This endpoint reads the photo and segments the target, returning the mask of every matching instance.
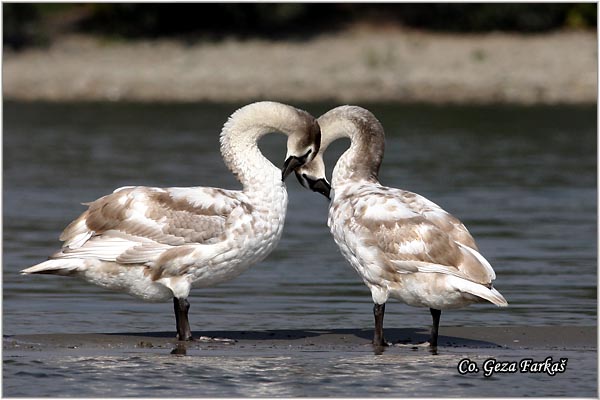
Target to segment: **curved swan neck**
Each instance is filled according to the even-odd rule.
[[[339,138],[348,137],[351,141],[350,147],[340,158],[335,165],[332,177],[332,186],[335,188],[350,180],[354,182],[361,181],[378,182],[378,172],[383,159],[385,144],[384,130],[380,122],[368,111],[362,108],[353,106],[344,106],[333,109],[318,119],[321,128],[322,136],[321,151],[331,143]]]
[[[266,158],[259,149],[257,142],[263,136],[270,133],[280,133],[289,136],[296,132],[302,131],[305,123],[303,119],[304,115],[298,110],[290,106],[273,102],[259,102],[245,106],[233,113],[223,127],[221,134],[221,153],[225,163],[228,168],[242,184],[244,192],[253,192],[260,189],[267,190],[275,183],[281,184],[281,171]],[[265,186],[266,182],[271,185]]]

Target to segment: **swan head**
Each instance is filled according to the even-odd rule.
[[[299,167],[294,170],[296,177],[302,186],[308,189],[321,194],[330,199],[331,186],[326,177],[325,172],[325,165],[323,159],[323,153],[321,150],[313,159],[313,160]]]
[[[317,121],[321,129],[322,135],[319,153],[313,159],[302,166],[297,167],[294,171],[299,182],[306,188],[322,194],[330,199],[331,186],[326,177],[323,155],[329,145],[340,138],[350,138],[353,152],[347,151],[341,158],[346,158],[346,168],[353,178],[376,178],[382,160],[384,148],[384,133],[382,125],[370,111],[359,106],[343,105],[335,108],[320,116]],[[336,183],[336,171],[335,168],[333,182]],[[349,158],[351,153],[353,157]]]
[[[309,114],[301,110],[297,111],[304,117],[299,120],[302,125],[288,132],[287,151],[286,158],[282,170],[282,182],[296,169],[313,160],[320,150],[321,134],[320,127],[316,119]]]
[[[322,130],[322,134],[320,152],[315,156],[313,160],[301,166],[297,167],[294,171],[297,178],[301,185],[308,189],[321,194],[330,199],[331,185],[327,179],[323,157],[324,152],[331,143],[338,139],[351,136],[351,133],[356,129],[351,118],[358,114],[368,113],[368,110],[353,106],[339,106],[325,113],[317,120]]]

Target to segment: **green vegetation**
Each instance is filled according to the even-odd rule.
[[[99,34],[111,37],[134,38],[175,37],[192,40],[213,39],[233,35],[240,37],[259,36],[274,38],[303,38],[328,30],[335,30],[356,22],[387,23],[429,30],[457,32],[478,32],[495,31],[540,32],[566,28],[583,29],[593,29],[597,23],[595,3],[453,3],[449,4],[433,3],[428,4],[316,3],[161,3],[63,3],[4,3],[4,44],[15,49],[35,45],[43,45],[49,43],[54,35],[66,32],[78,32]]]

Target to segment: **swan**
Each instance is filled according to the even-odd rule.
[[[49,260],[23,270],[21,274],[50,274],[76,277],[107,289],[124,292],[146,301],[168,301],[173,298],[178,340],[193,340],[188,318],[189,303],[187,299],[191,288],[208,287],[234,278],[256,263],[264,259],[276,246],[282,234],[288,199],[284,179],[297,167],[310,160],[317,154],[320,144],[320,131],[315,119],[309,113],[284,104],[264,101],[247,105],[234,112],[224,125],[220,138],[220,148],[225,164],[243,186],[242,191],[208,187],[176,187],[166,188],[135,186],[123,187],[86,205],[88,209],[65,228],[59,239],[64,242],[61,250],[51,256]],[[274,132],[288,135],[286,159],[283,170],[278,169],[259,150],[257,143],[262,136]]]
[[[373,344],[377,346],[387,345],[383,333],[383,321],[386,301],[391,297],[412,306],[429,307],[433,321],[429,343],[431,347],[437,347],[438,333],[441,310],[458,308],[474,303],[488,301],[498,306],[508,306],[507,300],[491,285],[496,276],[489,262],[480,254],[473,238],[459,220],[423,196],[400,189],[383,186],[377,178],[383,156],[385,143],[383,127],[373,114],[364,108],[353,106],[340,106],[329,111],[317,119],[322,133],[320,151],[314,159],[294,171],[303,186],[329,197],[332,188],[328,217],[328,226],[343,255],[355,269],[371,292],[374,305],[375,330]],[[351,146],[338,160],[333,171],[331,187],[326,179],[323,153],[331,142],[344,137],[350,138]]]

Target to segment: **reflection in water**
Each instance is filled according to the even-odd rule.
[[[372,346],[373,346],[374,355],[382,355],[385,350],[388,346],[382,346],[373,344]]]
[[[185,356],[187,353],[187,347],[185,343],[177,343],[175,348],[170,352],[170,354],[180,356]]]

